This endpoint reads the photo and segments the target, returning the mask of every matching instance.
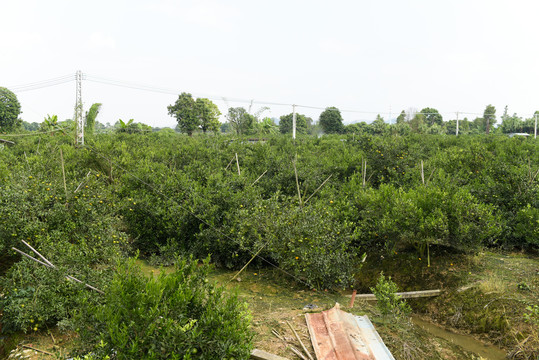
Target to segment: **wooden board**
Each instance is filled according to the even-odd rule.
[[[411,291],[413,292],[397,292],[396,294],[400,296],[404,299],[409,298],[413,298],[432,297],[440,295],[441,291],[441,290],[437,289],[438,290]],[[364,300],[377,300],[375,295],[373,294],[357,294],[355,299]],[[351,297],[351,294],[346,296]]]
[[[258,360],[288,360],[288,359],[272,354],[262,350],[256,349],[254,349],[251,353],[251,359]]]

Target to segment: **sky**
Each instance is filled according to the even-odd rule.
[[[210,97],[225,115],[228,107],[242,106],[254,112],[268,105],[263,116],[278,117],[292,112],[292,104],[298,105],[296,111],[317,120],[324,107],[334,106],[340,109],[345,123],[374,120],[378,113],[388,121],[395,118],[401,110],[437,108],[446,120],[479,116],[489,103],[495,106],[499,117],[507,104],[510,113],[529,118],[539,107],[539,19],[539,1],[466,0],[438,1],[427,0],[329,1],[178,0],[96,0],[88,1],[66,0],[4,0],[0,11],[0,86],[14,90],[21,104],[21,119],[30,122],[41,122],[48,115],[57,114],[60,120],[73,118],[75,99],[75,71],[83,72],[82,95],[85,110],[97,102],[104,104],[97,120],[103,123],[132,119],[155,127],[176,126],[176,120],[167,114],[167,106],[174,103],[181,92],[190,92],[196,97]]]

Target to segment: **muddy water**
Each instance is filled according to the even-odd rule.
[[[420,327],[436,337],[442,338],[468,351],[480,356],[482,359],[489,360],[502,360],[506,359],[506,355],[504,351],[500,350],[498,347],[490,345],[486,345],[469,336],[454,333],[447,330],[440,326],[423,320],[416,316],[412,316],[412,321],[415,325]]]

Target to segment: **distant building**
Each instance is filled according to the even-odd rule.
[[[526,137],[530,135],[527,133],[510,133],[507,135],[511,138],[515,136],[522,136]]]

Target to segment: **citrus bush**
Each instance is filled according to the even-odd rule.
[[[177,260],[175,271],[167,274],[163,272],[155,277],[147,277],[140,273],[133,260],[119,266],[116,274],[108,287],[103,304],[94,304],[88,301],[77,313],[74,324],[81,336],[81,344],[86,351],[92,351],[97,359],[109,356],[119,359],[249,359],[252,346],[252,334],[249,328],[251,319],[245,304],[239,301],[237,295],[225,293],[225,288],[216,286],[208,281],[209,257],[201,264],[191,258]]]

